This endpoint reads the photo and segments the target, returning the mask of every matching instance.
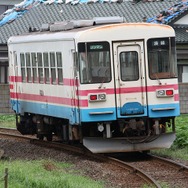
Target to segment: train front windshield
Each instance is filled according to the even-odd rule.
[[[79,69],[80,75],[80,82],[83,84],[102,83],[109,82],[111,81],[111,73],[110,46],[108,42],[92,42],[90,43],[79,43],[78,46]]]
[[[149,39],[147,43],[148,51],[148,57],[149,71],[149,75],[151,79],[159,79],[172,78],[176,78],[177,76],[177,69],[176,54],[175,43],[175,39],[174,37],[172,38],[165,38]]]

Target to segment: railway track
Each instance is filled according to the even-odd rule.
[[[29,140],[33,138],[32,136],[26,136],[19,133],[20,132],[15,129],[7,128],[0,128],[0,134],[1,136],[10,137],[23,140]]]
[[[29,137],[22,136],[17,130],[13,129],[4,129],[0,128],[0,135],[17,139],[29,140],[31,144],[34,144],[38,146],[45,147],[52,149],[56,149],[64,151],[64,150],[78,154],[84,155],[85,157],[89,157],[97,160],[101,162],[101,161],[112,165],[117,167],[121,169],[121,172],[122,174],[122,170],[126,171],[129,177],[129,178],[133,177],[131,178],[137,179],[137,181],[133,183],[137,185],[134,187],[139,187],[143,184],[152,185],[156,185],[153,187],[158,187],[156,182],[148,176],[138,169],[134,168],[134,166],[127,164],[126,163],[114,158],[101,155],[94,154],[83,148],[72,146],[69,145],[56,142],[51,142],[43,141]],[[130,179],[128,179],[130,186],[132,183],[132,181],[130,185]]]
[[[172,188],[183,188],[188,187],[188,166],[186,166],[180,163],[173,161],[169,159],[164,158],[152,155],[149,155],[151,162],[150,172],[147,174],[149,174],[155,179],[159,179],[161,183],[161,185],[168,184],[166,185]],[[142,168],[144,168],[143,164],[142,163]],[[157,174],[156,172],[157,170]],[[159,164],[161,165],[158,165]]]
[[[121,173],[126,170],[128,173],[136,182],[131,182],[136,184],[137,187],[147,185],[151,187],[155,187],[159,188],[167,185],[167,186],[176,188],[185,187],[188,185],[188,167],[184,165],[175,162],[171,160],[166,159],[152,155],[146,155],[140,154],[132,161],[128,160],[120,155],[120,157],[114,156],[97,155],[90,152],[84,148],[80,147],[71,146],[69,145],[56,142],[51,142],[43,141],[30,137],[22,136],[17,130],[9,129],[4,129],[0,128],[0,135],[9,137],[13,137],[19,139],[29,140],[31,144],[34,144],[38,146],[45,147],[52,149],[64,150],[78,154],[84,155],[86,157],[90,157],[106,163],[113,166],[117,168],[117,167],[121,169]],[[141,182],[139,186],[137,182]]]
[[[31,143],[34,144],[39,145],[45,147],[57,149],[70,151],[72,152],[81,154],[85,156],[93,158],[106,163],[113,165],[129,172],[129,174],[131,174],[139,177],[142,183],[159,188],[160,186],[153,178],[147,175],[144,171],[137,168],[132,165],[125,162],[117,159],[115,158],[109,157],[102,155],[98,154],[94,154],[84,148],[77,147],[73,146],[70,146],[65,144],[53,142],[49,142],[33,139],[32,138]]]
[[[51,143],[34,139],[35,140],[31,140],[31,143],[47,147],[75,152],[90,157],[94,158],[107,163],[112,164],[115,166],[117,166],[122,169],[129,171],[129,173],[134,174],[138,176],[143,180],[144,180],[146,184],[152,187],[162,188],[165,184],[166,185],[170,187],[185,188],[188,184],[188,167],[184,165],[171,160],[156,156],[147,154],[147,155],[138,153],[143,156],[143,160],[135,162],[126,162],[126,161],[122,159],[118,159],[117,157],[110,157],[102,155],[96,154],[91,153],[87,150],[86,149],[73,146],[67,146],[66,144],[58,143],[51,142],[53,143]]]
[[[149,154],[148,155],[155,160],[158,160],[159,162],[167,164],[177,169],[177,171],[182,172],[184,172],[188,174],[188,166],[182,164],[166,158],[164,158],[157,156]]]
[[[129,155],[127,158],[126,154],[123,156],[116,156],[116,158],[121,159],[119,160],[125,161],[137,168],[141,170],[144,170],[145,173],[155,180],[159,185],[159,187],[181,188],[183,188],[188,187],[188,166],[186,166],[180,163],[165,158],[147,154],[138,153],[133,155],[131,160]]]

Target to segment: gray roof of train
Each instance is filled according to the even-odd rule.
[[[134,4],[130,1],[125,1],[121,3],[103,3],[81,4],[74,5],[68,4],[53,4],[49,5],[41,4],[37,6],[32,8],[20,17],[16,19],[12,22],[4,25],[0,27],[0,44],[6,44],[9,37],[15,35],[19,35],[28,32],[29,28],[34,28],[39,29],[43,23],[53,23],[59,21],[69,20],[74,19],[92,19],[93,17],[116,16],[121,16],[125,18],[126,22],[142,22],[144,17],[153,17],[157,15],[162,11],[170,7],[179,2],[178,0],[172,1],[164,0],[166,1],[145,2],[141,2]],[[188,41],[188,34],[185,30],[185,26],[177,29],[177,41],[182,43]]]

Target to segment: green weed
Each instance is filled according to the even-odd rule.
[[[0,166],[0,172],[2,172],[3,173],[5,168],[8,168],[8,172],[9,176],[8,180],[9,188],[64,188],[81,188],[85,187],[86,184],[88,188],[100,188],[104,187],[102,183],[101,182],[97,182],[86,177],[83,177],[77,174],[71,173],[69,173],[69,169],[72,168],[70,164],[59,163],[51,160],[39,160],[37,161],[1,161]],[[0,183],[0,187],[4,187]]]

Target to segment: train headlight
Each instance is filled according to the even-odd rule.
[[[170,97],[174,96],[174,90],[172,89],[165,89],[161,90],[157,90],[156,92],[156,96],[160,98],[161,97]]]
[[[92,102],[106,101],[106,93],[101,93],[97,94],[89,94],[89,101]]]
[[[106,100],[106,94],[98,94],[98,99],[101,100]]]
[[[165,90],[161,90],[157,91],[157,96],[164,96],[165,94]]]

